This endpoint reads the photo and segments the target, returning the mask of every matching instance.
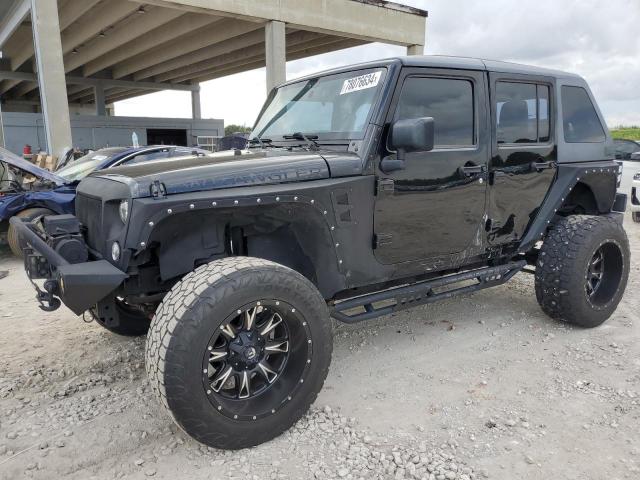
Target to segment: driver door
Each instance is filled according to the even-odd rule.
[[[404,168],[386,173],[377,166],[378,186],[374,218],[374,245],[376,258],[385,265],[411,261],[421,261],[426,270],[444,268],[459,262],[455,259],[482,252],[484,245],[484,221],[487,185],[488,148],[490,135],[488,128],[487,86],[485,72],[414,68],[406,70],[399,80],[387,121],[388,126],[398,119],[429,117],[434,119],[435,134],[433,150],[426,152],[406,152]],[[383,145],[382,157],[396,154]]]

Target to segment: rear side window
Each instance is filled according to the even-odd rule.
[[[435,136],[434,141],[436,147],[469,146],[474,145],[474,111],[473,86],[471,81],[458,79],[417,77],[409,77],[404,81],[396,112],[396,120],[426,117],[434,117]]]
[[[529,143],[548,142],[550,138],[550,114],[549,87],[545,85],[539,85],[531,83],[505,82],[496,82],[496,120],[497,140],[498,144],[506,144]]]
[[[585,89],[581,87],[567,86],[562,86],[562,93],[563,124],[564,132],[564,138],[567,143],[596,143],[605,141],[605,135],[604,131],[594,107]]]

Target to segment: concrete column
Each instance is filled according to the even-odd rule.
[[[413,45],[407,46],[407,55],[411,56],[412,55],[424,55],[424,45],[415,44],[417,45]]]
[[[104,86],[102,85],[96,85],[94,88],[94,100],[96,108],[96,116],[106,116],[106,106]]]
[[[4,129],[2,111],[2,105],[0,100],[0,147],[5,147]]]
[[[269,21],[265,27],[266,72],[266,78],[267,94],[276,86],[286,81],[286,51],[285,28],[285,23],[278,21]]]
[[[66,85],[57,6],[56,0],[31,0],[31,13],[40,95],[47,140],[47,150],[53,155],[60,157],[66,148],[72,147],[72,141]]]
[[[201,109],[200,88],[199,84],[197,89],[191,91],[192,113],[192,119],[201,119]]]

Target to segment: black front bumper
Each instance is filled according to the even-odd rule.
[[[37,297],[39,302],[47,301],[46,295],[51,299],[58,298],[70,309],[75,313],[79,315],[113,292],[126,278],[127,274],[114,266],[106,260],[97,260],[80,263],[70,263],[51,247],[43,231],[38,231],[34,223],[24,221],[18,217],[11,217],[10,222],[18,234],[22,244],[27,245],[24,249],[25,259],[25,269],[28,276],[32,281],[39,278],[46,278],[45,287],[46,292],[42,292],[36,285],[38,293]]]

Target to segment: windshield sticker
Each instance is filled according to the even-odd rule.
[[[344,81],[340,94],[341,95],[355,91],[371,88],[377,86],[381,77],[382,71],[378,71],[348,79]]]

